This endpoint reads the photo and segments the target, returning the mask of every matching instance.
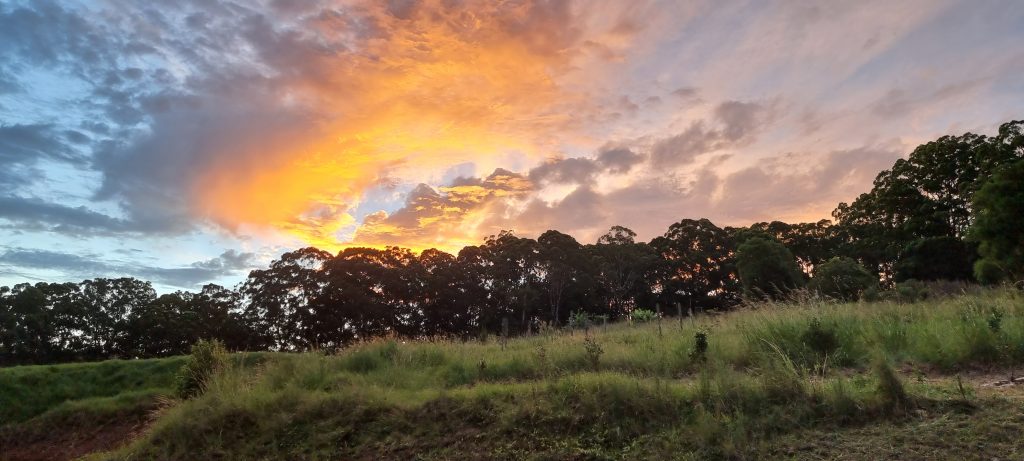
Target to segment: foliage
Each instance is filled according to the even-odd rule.
[[[974,263],[976,250],[974,246],[955,237],[946,236],[919,239],[909,244],[903,251],[894,267],[894,281],[899,282],[912,279],[924,281],[945,280],[968,280],[972,278],[971,268]]]
[[[657,315],[654,311],[646,309],[635,309],[631,314],[631,321],[639,323],[644,323],[652,321],[656,319]]]
[[[1024,277],[1024,226],[1021,226],[1021,216],[1024,216],[1024,160],[1020,160],[997,171],[974,197],[974,205],[977,211],[970,237],[980,244],[979,251],[983,258],[975,268],[975,274],[979,280],[990,283],[1003,278],[1010,278],[1015,281]]]
[[[591,318],[589,314],[583,311],[576,311],[571,314],[569,318],[568,326],[572,329],[588,329],[591,325]]]
[[[697,220],[685,219],[670,226],[665,234],[652,240],[651,244],[661,257],[655,276],[662,288],[660,298],[667,306],[679,302],[692,302],[696,305],[708,308],[729,307],[737,302],[739,285],[733,256],[735,248],[729,234],[706,219]]]
[[[693,348],[690,352],[689,357],[690,361],[696,363],[703,363],[707,362],[707,353],[709,344],[708,340],[709,334],[707,330],[699,330],[694,333],[694,343]]]
[[[593,369],[598,369],[600,357],[604,352],[604,351],[600,344],[592,337],[587,337],[584,341],[584,347],[586,352],[587,360]]]
[[[989,137],[969,133],[959,136],[945,136],[917,147],[907,159],[897,160],[891,169],[881,172],[876,178],[872,190],[860,196],[851,204],[841,203],[833,213],[844,235],[845,242],[840,251],[865,263],[887,277],[891,275],[892,267],[905,247],[918,239],[934,237],[948,237],[963,238],[970,224],[977,204],[973,204],[975,192],[1001,167],[1024,157],[1024,150],[1020,149],[1023,121],[1011,121],[1000,126],[998,137]]]
[[[212,376],[224,366],[226,353],[222,343],[217,340],[200,340],[191,347],[191,354],[187,357],[185,362],[180,369],[176,377],[176,385],[177,395],[182,398],[192,398],[202,393]]]
[[[814,276],[811,281],[809,287],[822,295],[841,300],[857,300],[865,290],[878,285],[878,279],[855,261],[849,258],[836,257],[830,260],[815,269]]]
[[[793,254],[783,245],[775,241],[758,237],[754,237],[747,240],[739,246],[736,256],[736,266],[745,294],[752,297],[783,298],[790,290],[804,285],[804,277]]]
[[[802,335],[802,341],[806,344],[816,353],[826,356],[833,353],[839,346],[839,339],[833,327],[823,325],[821,321],[818,317],[813,317],[810,321],[807,328]]]

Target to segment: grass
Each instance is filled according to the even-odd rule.
[[[573,334],[554,333],[510,340],[504,349],[496,342],[472,342],[380,340],[358,345],[338,354],[263,354],[259,366],[234,360],[209,382],[202,396],[170,405],[142,437],[115,451],[94,455],[95,459],[471,459],[821,459],[848,452],[855,459],[932,459],[942,453],[927,448],[938,441],[933,433],[949,434],[939,445],[1002,458],[1022,451],[1023,443],[1008,435],[1024,429],[1023,401],[958,385],[953,375],[988,370],[1005,373],[1024,362],[1024,300],[1018,292],[994,290],[979,294],[913,304],[836,304],[820,301],[752,306],[740,312],[682,321],[666,320],[636,325],[617,324]],[[75,411],[71,402],[25,423]],[[899,447],[885,441],[891,433],[904,438]],[[698,353],[698,332],[706,338],[706,351]],[[86,400],[85,407],[117,404]]]
[[[175,374],[184,361],[182,356],[165,359],[130,360],[111,360],[100,362],[51,365],[41,365],[0,368],[0,425],[22,422],[68,403],[96,398],[116,396],[125,393],[142,392],[157,393],[172,390]]]

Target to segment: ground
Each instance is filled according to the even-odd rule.
[[[734,313],[675,322],[623,324],[502,341],[473,342],[377,340],[339,351],[296,354],[229,355],[198,398],[181,399],[174,396],[174,378],[184,358],[0,369],[0,460],[75,459],[283,459],[850,459],[1024,459],[1024,381],[1011,379],[1024,364],[1024,304],[1019,293],[1003,291],[913,304],[812,302],[750,306]]]

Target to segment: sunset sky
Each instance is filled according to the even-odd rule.
[[[150,280],[163,291],[215,282],[230,285],[283,252],[310,245],[333,251],[352,246],[458,249],[506,228],[531,238],[548,229],[559,229],[588,244],[616,223],[632,228],[646,241],[682,218],[709,218],[720,225],[744,225],[763,220],[811,221],[829,217],[836,204],[868,190],[875,175],[919,144],[945,134],[993,133],[1001,122],[1024,118],[1024,9],[1017,0],[783,1],[366,1],[0,1],[0,284],[128,275]]]

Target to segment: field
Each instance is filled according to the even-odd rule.
[[[1014,385],[1013,370],[1024,362],[1024,297],[1019,292],[995,290],[978,294],[909,304],[883,303],[836,304],[819,300],[755,305],[727,314],[633,324],[596,325],[575,331],[545,331],[534,337],[472,342],[376,340],[330,355],[320,353],[233,355],[199,397],[183,401],[173,398],[174,375],[184,358],[0,368],[0,440],[4,459],[72,458],[90,453],[89,459],[929,459],[1024,459],[1024,392]]]

